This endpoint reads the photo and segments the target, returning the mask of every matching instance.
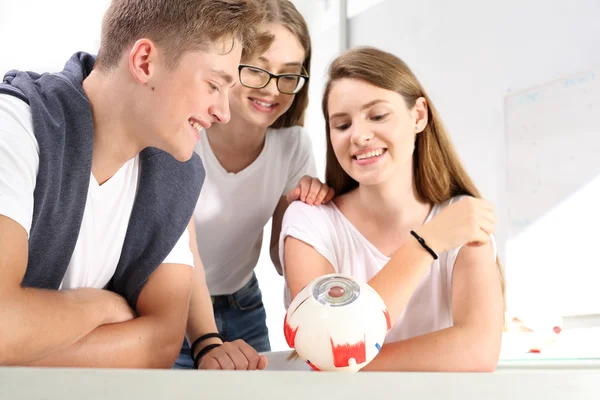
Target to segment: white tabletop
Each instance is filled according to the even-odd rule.
[[[534,354],[529,355],[522,355],[517,359],[501,359],[498,364],[497,371],[512,370],[535,370],[539,371],[550,370],[566,370],[595,369],[600,371],[600,358],[574,358],[570,359],[558,358],[548,358]],[[267,370],[272,371],[301,371],[310,372],[311,370],[305,362],[298,358],[291,360],[287,359],[291,351],[279,351],[260,353],[267,357],[269,361]]]
[[[506,400],[600,399],[600,370],[591,369],[504,371],[486,374],[460,373],[336,373],[289,371],[191,371],[172,370],[154,371],[129,370],[0,368],[0,399],[89,400],[109,399],[113,400],[194,399],[258,399],[262,400],[325,399],[359,399],[363,400],[386,399],[463,400],[467,399]]]

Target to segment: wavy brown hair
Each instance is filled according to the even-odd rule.
[[[426,100],[428,111],[428,122],[424,130],[416,135],[415,150],[413,156],[413,170],[415,186],[419,197],[433,204],[441,204],[455,196],[464,195],[480,198],[481,196],[462,164],[438,113],[431,100],[414,74],[404,62],[393,54],[371,47],[360,47],[348,51],[337,57],[330,66],[322,104],[325,121],[327,147],[326,160],[326,183],[335,190],[337,197],[358,187],[358,183],[345,172],[336,157],[331,143],[328,104],[329,95],[334,84],[340,80],[348,78],[360,80],[380,88],[396,92],[401,95],[409,109],[413,108],[420,97]],[[505,292],[505,283],[503,270],[498,256],[496,262],[502,289],[503,297]]]
[[[243,56],[248,56],[256,52],[263,53],[273,40],[272,36],[263,30],[268,14],[263,0],[113,0],[104,16],[102,25],[101,42],[96,64],[99,69],[108,70],[115,67],[119,62],[125,50],[137,40],[144,38],[150,39],[165,52],[167,66],[175,67],[183,54],[187,51],[208,49],[211,44],[221,39],[231,40],[231,48],[241,44]]]

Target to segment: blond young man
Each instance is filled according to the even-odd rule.
[[[204,179],[204,167],[194,150],[201,128],[229,121],[228,91],[237,79],[237,67],[243,52],[252,52],[264,37],[252,27],[261,26],[265,15],[259,0],[198,0],[194,2],[174,2],[170,0],[113,0],[104,18],[100,51],[97,58],[85,53],[75,53],[59,74],[40,74],[9,71],[0,87],[0,298],[0,365],[170,368],[177,357],[184,335],[189,300],[193,261],[187,228]]]

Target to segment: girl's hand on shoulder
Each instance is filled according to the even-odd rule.
[[[496,223],[495,208],[493,204],[485,200],[471,197],[465,197],[447,207],[415,232],[422,237],[433,250],[439,253],[454,248],[465,245],[474,246],[479,246],[487,243],[491,240],[490,235],[495,233]]]
[[[294,201],[299,200],[310,205],[316,205],[325,204],[333,198],[335,193],[334,190],[329,187],[318,179],[305,175],[299,180],[297,187],[293,189],[288,193],[287,197],[288,205]]]

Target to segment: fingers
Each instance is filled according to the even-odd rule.
[[[238,348],[240,355],[245,358],[248,366],[247,367],[248,370],[264,369],[264,367],[259,369],[261,358],[266,358],[260,356],[256,350],[244,341],[240,339],[233,342]]]
[[[230,358],[233,362],[236,370],[252,370],[256,369],[256,365],[258,364],[258,359],[255,359],[253,365],[251,365],[249,360],[246,356],[241,350],[239,346],[234,343],[226,343],[230,345],[228,349],[228,354]]]
[[[321,185],[317,195],[314,201],[314,205],[319,205],[326,202],[325,200],[331,190],[326,184],[321,184],[321,182],[317,180],[320,185]]]
[[[310,185],[308,192],[305,197],[303,201],[306,203],[311,205],[314,204],[318,196],[323,184],[316,178],[311,178]]]
[[[495,233],[496,227],[495,223],[490,222],[486,220],[482,220],[480,223],[480,230],[489,236],[490,235]]]
[[[213,356],[217,361],[219,363],[220,369],[225,370],[235,370],[236,368],[234,361],[232,359],[229,354],[225,351],[221,351],[214,355]]]
[[[217,370],[221,369],[221,367],[219,363],[215,358],[210,356],[207,353],[207,355],[203,357],[199,365],[198,369],[209,370]]]
[[[334,195],[334,191],[325,184],[321,182],[318,178],[313,178],[309,176],[304,176],[298,183],[299,194],[297,196],[290,196],[291,192],[288,196],[288,202],[299,200],[310,205],[318,205],[326,203],[332,199]]]
[[[487,234],[487,235],[495,233],[496,222],[495,207],[493,204],[485,200],[481,199],[472,198],[471,200],[472,210],[472,217],[474,217],[477,227]]]
[[[466,244],[469,246],[476,247],[484,245],[490,242],[491,240],[490,233],[486,232],[485,230],[481,229],[477,235],[476,234],[475,240],[468,243]]]
[[[301,191],[300,187],[296,187],[289,192],[287,196],[287,200],[288,204],[292,203],[294,201],[299,199],[300,197]]]
[[[199,369],[243,370],[249,370],[264,369],[267,364],[266,358],[259,355],[252,347],[242,340],[237,340],[233,342],[225,342],[220,346],[212,350],[203,357],[199,365]]]
[[[268,361],[266,357],[264,356],[259,356],[259,361],[257,369],[262,370],[263,370],[267,367],[268,363]]]
[[[303,202],[307,203],[307,198],[310,193],[312,184],[313,177],[305,176],[299,181],[298,187],[299,187],[301,191],[299,199]]]
[[[474,208],[491,212],[494,213],[496,208],[494,204],[484,199],[480,198],[467,197],[466,200],[470,201]]]
[[[325,204],[332,200],[335,195],[335,193],[334,189],[330,188],[323,202]]]
[[[493,214],[488,213],[481,216],[481,222],[480,224],[482,229],[489,234],[495,233],[496,225],[496,216]]]

